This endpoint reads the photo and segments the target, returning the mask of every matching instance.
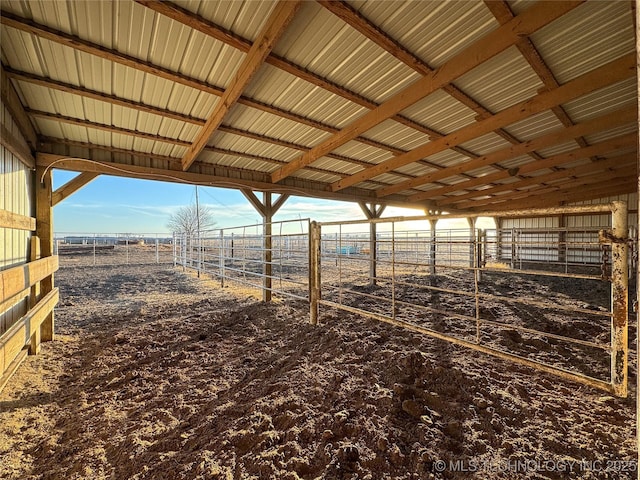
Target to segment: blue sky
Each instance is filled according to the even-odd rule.
[[[195,201],[195,186],[174,183],[140,180],[102,175],[54,207],[54,229],[56,233],[153,233],[164,234],[169,233],[166,224],[170,215],[179,208]],[[214,212],[217,227],[227,227],[253,224],[261,222],[261,218],[241,193],[237,190],[208,187],[199,187],[200,203],[208,205]],[[301,197],[290,197],[273,220],[287,220],[305,218],[320,221],[332,221],[365,218],[357,203],[313,199]],[[53,184],[55,190],[78,174],[54,169]],[[384,216],[402,216],[421,215],[421,211],[389,207]],[[464,221],[460,224],[453,224],[447,228],[461,228],[467,225]]]

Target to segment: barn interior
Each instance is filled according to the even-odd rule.
[[[56,347],[56,318],[76,318],[83,309],[65,299],[66,265],[85,271],[86,279],[96,273],[96,238],[92,240],[93,260],[84,263],[56,237],[53,208],[102,175],[240,190],[262,219],[259,225],[174,233],[166,249],[167,261],[155,274],[181,278],[199,293],[183,308],[209,313],[201,299],[221,287],[237,286],[260,291],[259,314],[240,314],[230,297],[216,303],[216,309],[229,308],[234,319],[267,327],[265,316],[285,317],[296,325],[302,352],[328,340],[320,335],[362,328],[361,340],[325,347],[354,349],[365,366],[369,357],[377,369],[390,360],[376,350],[391,335],[403,339],[398,352],[404,369],[418,374],[421,382],[399,380],[404,373],[388,374],[389,385],[360,383],[362,390],[384,387],[398,402],[402,442],[388,444],[369,431],[333,428],[342,421],[342,409],[333,422],[304,426],[306,440],[295,440],[324,455],[278,448],[278,440],[210,441],[234,459],[212,454],[181,478],[466,478],[459,469],[477,464],[454,463],[492,454],[502,460],[518,455],[517,427],[509,447],[458,450],[492,427],[492,442],[507,428],[491,426],[491,418],[470,426],[460,419],[443,422],[427,380],[463,383],[453,359],[474,359],[464,370],[472,378],[481,364],[498,385],[512,377],[530,379],[543,416],[557,416],[552,393],[574,399],[573,409],[588,410],[594,401],[604,405],[600,421],[618,429],[606,439],[620,455],[615,477],[606,477],[594,464],[582,478],[636,478],[636,318],[634,309],[638,269],[638,1],[268,1],[156,0],[89,1],[1,0],[0,391],[12,388],[32,357],[49,359]],[[364,219],[318,222],[315,218],[273,220],[278,211],[292,196],[347,201],[360,205]],[[65,478],[160,478],[151,456],[133,470],[118,470],[126,462],[114,452],[107,463],[112,470],[58,471]],[[428,428],[441,428],[440,451],[413,449],[408,430],[429,443]],[[480,397],[439,390],[439,399],[449,394],[461,408],[495,409]],[[54,190],[52,177],[57,169],[79,173]],[[390,205],[415,209],[415,216],[385,215]],[[448,219],[466,220],[464,230],[438,229]],[[127,242],[110,246],[107,253],[143,247]],[[576,412],[573,446],[586,425]],[[286,327],[259,338],[278,345],[276,332],[287,338]],[[594,433],[586,452],[597,452],[603,440]],[[280,456],[266,467],[257,461],[273,450]],[[15,469],[8,478],[47,478]],[[511,478],[508,471],[492,471],[478,478]],[[548,451],[566,460],[579,458],[559,448]],[[449,364],[425,365],[446,351]],[[160,240],[149,262],[160,264]],[[0,401],[0,408],[13,413],[12,400]],[[555,469],[535,478],[562,478]],[[448,454],[446,468],[439,470],[438,458]],[[479,227],[478,219],[492,219],[492,227]],[[289,352],[290,357],[305,362],[305,355]],[[273,380],[257,378],[258,389]]]

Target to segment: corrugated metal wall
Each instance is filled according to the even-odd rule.
[[[562,259],[570,263],[587,264],[600,262],[601,254],[597,247],[598,243],[598,236],[597,231],[611,226],[611,216],[606,214],[600,215],[589,215],[558,217],[503,219],[501,223],[501,258],[510,260],[512,253],[512,237],[520,244],[517,253],[519,259],[526,261],[545,261],[556,262]],[[615,201],[626,201],[630,212],[628,216],[628,223],[631,236],[635,238],[637,230],[637,210],[638,200],[637,193],[633,193],[576,203],[575,205],[588,205],[608,203]],[[562,247],[558,248],[559,244],[566,245],[566,252],[562,253]]]
[[[34,173],[8,150],[0,145],[0,208],[15,213],[27,216],[34,216],[35,212],[33,189],[33,177]],[[29,245],[31,232],[4,228],[0,228],[0,270],[28,262],[29,257]],[[6,311],[0,313],[0,335],[5,331],[27,311],[27,300],[25,299]],[[1,123],[17,138],[22,139],[21,132],[3,103],[1,104]]]

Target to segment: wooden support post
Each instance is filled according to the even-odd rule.
[[[51,169],[45,171],[44,167],[39,166],[36,170],[36,233],[40,240],[41,257],[53,256],[53,219],[51,202],[52,196],[52,176]],[[54,338],[54,313],[50,312],[42,323],[41,328],[41,341],[52,341]],[[45,296],[54,289],[54,277],[53,274],[41,280],[41,295]]]
[[[309,290],[310,312],[310,323],[314,325],[318,325],[319,309],[319,302],[321,295],[321,226],[315,221],[310,222],[309,241]]]
[[[370,257],[369,268],[369,279],[370,285],[377,285],[377,224],[374,222],[370,222],[369,253]],[[386,207],[385,205],[377,205],[373,203],[369,205],[363,202],[358,202],[367,219],[371,220],[380,218]]]
[[[290,196],[286,194],[281,194],[274,203],[271,192],[263,192],[263,201],[261,202],[251,190],[245,189],[241,189],[242,193],[260,214],[263,220],[263,301],[267,302],[271,301],[272,295],[272,225],[273,217]]]
[[[40,259],[41,254],[40,241],[39,237],[35,236],[31,236],[30,245],[30,261],[32,262]],[[40,351],[41,333],[41,329],[35,329],[35,331],[31,338],[28,353],[31,355],[37,355]],[[38,282],[30,288],[29,307],[31,310],[37,304],[40,297],[40,286]]]

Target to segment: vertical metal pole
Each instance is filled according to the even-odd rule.
[[[476,249],[476,239],[475,224],[476,220],[472,217],[467,218],[469,226],[469,248],[470,252],[469,259],[469,266],[473,268],[475,267]]]
[[[370,256],[369,274],[370,284],[373,286],[377,284],[377,227],[375,222],[370,222],[370,240],[369,244]],[[375,205],[373,205],[373,209],[375,210]]]
[[[516,256],[515,237],[515,230],[512,226],[511,231],[511,268],[514,269],[515,267]]]
[[[476,343],[480,344],[480,316],[479,293],[479,286],[481,271],[480,273],[481,261],[481,246],[482,230],[478,230],[475,243],[476,243],[474,250],[475,254],[473,259],[474,265],[474,287],[475,307],[476,329]]]
[[[638,187],[636,192],[638,199],[637,212],[637,225],[635,249],[640,257],[640,138],[637,145],[638,158],[637,162],[639,171],[637,182]],[[636,402],[636,439],[638,456],[637,459],[640,465],[640,375],[637,375]],[[636,268],[636,313],[637,317],[640,304],[640,260]],[[636,77],[637,81],[637,102],[638,114],[640,114],[640,61],[636,65],[637,73]],[[636,32],[640,23],[640,0],[636,0],[635,5],[635,11],[636,15],[634,23],[636,28]],[[640,35],[636,33],[636,50],[636,55],[640,55]],[[636,352],[640,352],[640,335],[636,334]],[[640,355],[636,356],[636,371],[640,371]],[[640,325],[640,321],[637,318],[636,325]]]
[[[126,263],[128,266],[129,262],[129,239],[128,234],[127,234],[125,242],[126,242]]]
[[[177,237],[175,233],[173,235],[173,259],[174,269],[177,265],[177,246],[176,241],[177,243]]]
[[[220,285],[223,289],[225,285],[224,279],[225,281],[225,269],[224,236],[224,231],[222,228],[220,231],[220,248],[219,261],[220,281]]]
[[[319,301],[321,297],[321,241],[321,227],[317,222],[312,221],[309,228],[309,290],[310,312],[310,323],[314,325],[318,325],[319,309]]]
[[[502,262],[502,222],[503,224],[502,218],[498,217],[494,217],[494,222],[496,226],[496,235],[495,246],[496,252],[495,254],[496,262]]]
[[[96,237],[94,233],[93,242],[93,266],[97,265],[96,264]]]
[[[437,232],[436,228],[437,224],[437,219],[429,219],[430,227],[431,240],[430,247],[430,275],[435,278],[436,272],[436,263],[437,241]]]
[[[160,239],[156,238],[156,264],[159,264],[159,240]]]
[[[396,297],[395,278],[395,222],[392,222],[391,226],[393,227],[391,232],[392,236],[391,240],[392,244],[391,258],[392,266],[391,278],[392,288],[392,318],[395,319],[396,317],[396,306],[395,297]]]
[[[272,211],[271,192],[264,192],[263,195],[264,213],[263,220],[263,239],[264,259],[263,272],[264,276],[263,289],[263,302],[270,302],[272,297]]]
[[[611,360],[612,382],[615,395],[622,397],[627,397],[628,353],[628,248],[627,239],[628,231],[627,206],[625,202],[612,202],[612,232],[613,236],[612,245],[612,307]]]

